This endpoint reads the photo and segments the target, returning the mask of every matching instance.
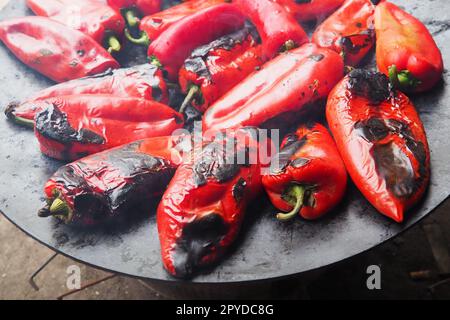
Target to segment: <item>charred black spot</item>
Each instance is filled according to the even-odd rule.
[[[374,5],[378,5],[379,4],[381,0],[370,0]]]
[[[395,143],[391,142],[391,143],[379,145],[375,145],[373,152],[374,159],[376,164],[377,170],[381,177],[385,180],[387,188],[398,198],[408,198],[412,196],[416,189],[417,185],[414,174],[414,170],[410,160],[408,157]]]
[[[383,120],[379,118],[371,118],[366,121],[360,121],[355,124],[355,129],[360,130],[360,134],[368,141],[373,142],[383,139],[388,136],[390,131]]]
[[[290,165],[295,168],[300,168],[308,164],[311,160],[307,158],[305,158],[299,157],[301,158],[297,158],[292,161],[291,161]]]
[[[54,105],[50,105],[36,115],[35,122],[35,127],[38,132],[45,137],[62,143],[66,143],[75,142],[85,144],[103,144],[105,141],[103,137],[92,131],[87,129],[82,129],[78,131],[71,126],[67,119],[67,115]]]
[[[303,4],[310,3],[313,1],[311,0],[295,0],[295,3],[299,4]]]
[[[368,99],[375,104],[378,104],[388,99],[391,94],[391,90],[388,78],[382,73],[359,69],[355,69],[348,74],[349,78],[348,89],[354,94],[364,97]]]
[[[338,41],[344,53],[349,54],[359,54],[360,50],[367,47],[372,44],[372,39],[374,39],[375,35],[373,30],[366,30],[357,34],[349,36],[343,37]],[[364,38],[364,41],[363,41],[359,38]]]
[[[186,278],[190,276],[195,272],[197,268],[201,267],[201,262],[204,257],[211,253],[212,250],[217,248],[220,242],[227,233],[229,228],[228,226],[220,215],[215,213],[211,213],[185,226],[183,230],[181,238],[177,242],[175,249],[172,254],[173,263],[176,271],[176,276],[182,278]]]
[[[233,196],[237,203],[239,203],[244,196],[245,190],[245,189],[247,185],[246,181],[242,178],[240,178],[237,183],[233,186],[232,193]]]
[[[277,155],[273,158],[271,162],[270,173],[274,175],[284,172],[286,168],[290,165],[292,156],[302,147],[304,146],[307,140],[306,137],[302,137],[299,141],[297,135],[289,135],[287,142]],[[296,137],[294,140],[294,136]]]
[[[108,205],[106,204],[103,196],[95,193],[87,193],[76,196],[74,200],[74,220],[86,220],[86,218],[93,221],[99,221],[105,218],[109,211]],[[82,215],[84,217],[79,217]]]
[[[325,56],[322,54],[313,54],[309,56],[310,59],[315,61],[318,62],[324,59]]]

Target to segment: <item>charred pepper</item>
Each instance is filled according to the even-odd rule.
[[[203,130],[218,131],[245,126],[265,126],[269,121],[282,116],[288,121],[294,120],[297,113],[305,112],[307,107],[326,98],[337,82],[342,79],[344,70],[343,60],[336,52],[326,49],[320,48],[313,44],[306,44],[301,47],[285,53],[263,65],[261,70],[251,75],[231,90],[208,109],[203,119]]]
[[[263,64],[263,60],[257,32],[252,26],[248,25],[245,28],[226,36],[220,38],[208,44],[195,49],[188,59],[187,58],[179,73],[179,82],[183,92],[188,94],[180,110],[181,114],[191,102],[196,109],[203,113],[208,107],[251,73]]]
[[[119,11],[124,12],[125,16],[129,15],[127,19],[128,23],[133,25],[139,22],[133,14],[136,9],[140,15],[146,16],[151,15],[160,11],[162,6],[162,0],[107,0],[107,4],[111,7]]]
[[[111,69],[101,74],[96,75],[70,81],[55,85],[40,91],[33,95],[25,101],[21,103],[13,102],[6,108],[5,113],[9,119],[18,124],[33,127],[33,123],[26,120],[33,120],[41,105],[34,102],[38,101],[61,96],[78,95],[109,95],[117,97],[130,98],[140,98],[148,100],[154,100],[163,103],[168,103],[168,95],[166,83],[163,77],[161,70],[155,66],[150,64],[145,64],[129,68],[117,69]]]
[[[131,212],[139,205],[145,206],[153,198],[162,194],[173,176],[185,153],[190,150],[190,138],[185,136],[169,136],[167,137],[150,138],[112,149],[87,157],[61,167],[49,180],[45,186],[47,205],[38,213],[40,217],[54,216],[68,224],[80,226],[93,226],[111,219],[124,218],[129,218]]]
[[[432,36],[424,24],[414,17],[388,1],[377,6],[375,17],[375,25],[377,40],[376,60],[379,70],[390,78],[391,82],[400,90],[410,92],[422,92],[431,89],[441,79],[443,71],[443,62],[442,55]]]
[[[280,4],[291,14],[298,20],[302,22],[317,21],[319,22],[323,20],[341,6],[345,0],[271,0]]]
[[[41,151],[48,156],[58,159],[70,161],[95,153],[134,141],[146,138],[170,135],[176,130],[183,126],[182,115],[165,105],[158,102],[135,98],[120,98],[107,95],[79,95],[54,98],[35,102],[41,111],[35,116],[35,133],[40,144]]]
[[[376,5],[380,0],[347,0],[342,7],[341,7],[319,26],[313,34],[312,41],[321,47],[332,49],[341,54],[344,58],[347,65],[356,66],[368,53],[375,43],[374,16]]]
[[[430,179],[430,154],[425,132],[423,125],[411,101],[401,91],[392,91],[388,79],[384,74],[363,70],[356,69],[343,79],[330,94],[327,105],[326,113],[328,122],[343,160],[349,173],[355,184],[367,199],[378,211],[398,222],[403,222],[405,212],[419,201],[424,194]]]
[[[23,18],[17,18],[0,22],[0,39],[14,54],[19,59],[30,67],[57,82],[62,82],[100,73],[105,71],[111,68],[114,69],[119,67],[118,62],[100,45],[88,36],[78,31],[45,17],[32,16],[28,16]]]
[[[347,173],[335,143],[325,127],[319,124],[310,124],[300,126],[295,133],[288,135],[282,143],[280,152],[273,158],[269,174],[263,176],[262,183],[273,205],[278,209],[287,213],[278,213],[277,218],[283,221],[289,220],[299,215],[305,219],[310,220],[318,219],[335,207],[342,199],[345,193],[347,182]]]

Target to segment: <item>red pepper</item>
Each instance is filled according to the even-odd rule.
[[[251,21],[256,27],[262,39],[262,47],[264,59],[271,59],[281,52],[289,50],[300,46],[309,41],[307,34],[291,14],[290,14],[280,5],[269,0],[236,0],[234,2]]]
[[[206,8],[222,3],[226,2],[226,0],[190,0],[149,16],[144,17],[140,22],[139,26],[141,33],[140,38],[136,39],[131,36],[130,32],[126,31],[127,38],[133,43],[147,46],[173,24],[186,17]],[[131,23],[131,27],[135,25],[135,23]]]
[[[98,0],[27,0],[27,6],[38,16],[48,17],[65,25],[73,29],[78,30],[91,37],[100,44],[108,48],[109,52],[120,51],[121,47],[119,39],[123,34],[125,26],[125,22],[121,15],[103,2]]]
[[[356,69],[341,81],[330,94],[327,106],[327,119],[339,150],[347,169],[355,184],[367,199],[378,211],[398,222],[403,222],[404,212],[417,203],[424,194],[430,179],[430,155],[424,127],[411,101],[400,91],[392,91],[387,77],[380,73]]]
[[[377,6],[375,17],[375,23],[377,42],[377,48],[376,59],[379,70],[390,77],[392,83],[400,90],[411,92],[422,92],[431,89],[441,79],[443,71],[443,61],[441,53],[432,36],[424,24],[392,3],[386,2]]]
[[[145,16],[151,15],[160,11],[162,4],[162,0],[107,0],[108,5],[115,9],[119,11],[137,9],[139,13]]]
[[[283,221],[289,220],[298,215],[308,220],[318,219],[335,207],[342,199],[345,193],[347,182],[347,172],[334,142],[326,128],[319,124],[299,126],[295,133],[287,136],[283,141],[280,152],[274,157],[269,174],[263,176],[263,185],[273,205],[278,209],[288,213],[278,213],[277,218]]]
[[[307,44],[299,48],[285,53],[263,65],[261,70],[251,75],[231,90],[208,109],[203,120],[203,130],[217,131],[245,126],[264,126],[271,120],[285,115],[288,121],[295,120],[297,113],[305,112],[307,107],[326,98],[333,87],[343,77],[344,67],[342,58],[335,52],[327,49],[319,48],[313,44]]]
[[[153,198],[162,194],[173,176],[185,153],[189,151],[190,141],[189,137],[170,136],[166,137],[150,138],[92,155],[61,167],[49,180],[45,186],[47,205],[38,212],[39,216],[44,217],[54,216],[68,224],[82,226],[91,226],[117,218],[129,219],[133,211],[139,206],[146,207]],[[188,149],[179,148],[184,144]]]
[[[179,73],[179,82],[183,92],[188,94],[180,110],[182,114],[188,104],[192,102],[194,107],[203,113],[208,107],[251,73],[263,64],[263,60],[261,52],[261,46],[258,42],[258,34],[255,35],[256,30],[250,26],[246,26],[245,28],[216,40],[208,44],[195,49],[191,55],[185,62]]]
[[[129,68],[109,70],[104,73],[88,77],[65,82],[40,91],[21,103],[12,102],[6,109],[5,113],[9,119],[20,125],[32,126],[33,124],[25,120],[34,120],[35,114],[41,110],[35,109],[41,105],[35,101],[62,96],[77,95],[108,95],[126,98],[140,98],[148,100],[154,100],[163,103],[168,103],[168,97],[167,86],[163,78],[161,70],[155,66],[150,64],[145,64]]]
[[[157,220],[163,264],[167,271],[175,277],[184,278],[191,277],[198,269],[216,263],[235,240],[239,232],[245,213],[247,205],[262,191],[261,176],[261,163],[257,157],[259,151],[259,145],[255,138],[255,129],[249,129],[232,134],[227,134],[221,139],[216,139],[212,142],[204,142],[201,152],[193,155],[178,168],[158,207],[157,214]]]
[[[167,29],[154,41],[150,45],[148,49],[148,55],[152,60],[152,62],[162,66],[167,73],[169,79],[173,81],[177,81],[178,73],[184,62],[195,48],[208,43],[220,37],[238,30],[244,26],[245,18],[237,7],[231,4],[220,4],[199,11],[176,22]]]
[[[345,0],[271,0],[280,4],[290,13],[298,20],[302,22],[317,21],[321,21],[323,20],[341,6]]]
[[[87,155],[145,138],[169,135],[183,126],[182,115],[165,105],[158,102],[134,98],[120,98],[112,96],[81,95],[55,98],[36,102],[41,110],[35,117],[35,132],[40,144],[41,151],[48,156],[62,160],[75,160]]]
[[[377,1],[373,0],[347,0],[342,7],[341,7],[318,27],[314,33],[312,39],[318,46],[334,50],[343,56],[347,65],[356,66],[368,53],[375,43],[374,16]]]
[[[48,18],[33,16],[26,17],[3,21],[0,22],[0,38],[4,43],[21,61],[44,75],[57,82],[62,82],[100,73],[112,68],[119,68],[118,62],[111,57],[111,55],[91,38],[80,32],[69,28]]]

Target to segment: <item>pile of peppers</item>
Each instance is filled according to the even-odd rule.
[[[161,0],[27,0],[27,6],[37,15],[0,21],[0,40],[21,62],[57,83],[21,101],[11,101],[4,113],[13,123],[33,129],[42,153],[49,157],[68,162],[51,177],[45,187],[46,203],[38,213],[40,217],[54,217],[69,225],[84,227],[130,220],[133,214],[154,201],[158,202],[157,219],[163,266],[173,277],[190,278],[204,268],[219,262],[238,236],[248,206],[257,198],[266,194],[278,213],[274,217],[274,223],[295,219],[314,220],[333,213],[345,195],[349,177],[370,203],[382,214],[399,223],[403,222],[408,211],[422,199],[430,180],[430,152],[425,131],[415,107],[405,94],[429,91],[440,82],[444,68],[440,50],[424,24],[408,13],[386,0],[188,0],[172,6]],[[125,68],[115,59],[126,41],[147,47],[148,63]],[[280,145],[260,133],[263,128],[280,129],[285,135]],[[364,69],[365,58],[374,50],[379,71]],[[300,23],[316,22],[316,28],[310,40]],[[192,113],[200,119],[201,127],[187,132]]]

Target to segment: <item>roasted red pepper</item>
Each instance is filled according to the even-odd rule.
[[[41,111],[35,115],[35,132],[40,144],[41,151],[48,156],[62,160],[75,160],[87,155],[145,138],[170,135],[177,129],[183,126],[182,115],[165,105],[154,101],[134,98],[120,98],[112,96],[81,95],[55,98],[34,102],[40,105]]]
[[[119,11],[138,10],[140,14],[146,16],[151,15],[160,11],[162,4],[162,0],[107,0],[108,5],[115,9]]]
[[[167,271],[175,277],[184,278],[192,276],[198,269],[212,264],[218,261],[237,237],[248,204],[262,191],[261,176],[261,169],[262,163],[258,160],[259,145],[255,135],[256,129],[246,129],[233,134],[227,134],[221,139],[216,139],[212,142],[205,142],[201,151],[193,155],[178,168],[158,207],[157,214],[157,220],[163,264]],[[265,143],[261,140],[261,147]]]
[[[27,5],[36,15],[41,16],[48,17],[65,25],[73,29],[78,30],[91,37],[100,44],[105,46],[111,52],[116,51],[120,51],[121,47],[119,38],[123,35],[125,24],[124,20],[121,15],[110,7],[104,1],[94,0],[27,0]]]
[[[163,67],[171,81],[176,81],[178,77],[178,73],[184,62],[187,59],[194,49],[202,45],[209,43],[218,38],[238,30],[244,26],[245,18],[239,9],[232,4],[220,4],[204,9],[184,18],[173,24],[167,29],[154,41],[150,45],[148,49],[148,55],[152,60],[152,62]]]
[[[234,2],[251,21],[256,26],[262,41],[262,52],[265,59],[271,59],[281,52],[289,50],[300,46],[309,41],[307,34],[291,14],[290,14],[280,5],[269,0],[235,0]]]
[[[280,4],[291,14],[298,20],[302,22],[317,21],[321,21],[336,10],[342,5],[345,0],[271,0]]]
[[[380,0],[347,0],[342,7],[341,7],[318,27],[314,33],[312,38],[312,42],[316,43],[318,46],[334,50],[343,56],[347,65],[356,66],[368,53],[375,43],[374,16],[376,5]]]
[[[410,92],[422,92],[432,88],[441,79],[443,71],[443,61],[441,53],[432,36],[424,24],[392,3],[386,2],[377,6],[375,17],[375,23],[377,42],[377,46],[376,59],[379,70],[390,77],[392,83],[400,90]]]
[[[216,40],[208,44],[195,49],[191,55],[185,62],[179,73],[179,82],[183,92],[187,93],[187,97],[180,109],[181,114],[191,101],[194,107],[203,113],[208,107],[251,73],[263,64],[263,60],[257,32],[252,26],[248,25],[245,28]]]
[[[139,26],[141,33],[140,38],[136,39],[132,37],[129,31],[126,31],[127,38],[133,43],[147,46],[174,23],[203,9],[222,3],[226,2],[226,0],[190,0],[149,16],[144,17],[140,22]],[[134,26],[133,22],[130,26]]]
[[[15,55],[19,59],[24,63],[51,79],[57,82],[62,82],[100,73],[112,68],[118,68],[119,64],[108,52],[91,38],[77,30],[73,30],[57,22],[45,17],[29,16],[25,17],[0,22],[0,39]]]
[[[356,69],[340,82],[329,96],[327,107],[327,120],[347,169],[355,184],[371,204],[383,214],[399,222],[403,221],[405,212],[420,200],[426,190],[430,177],[430,153],[423,125],[411,101],[401,91],[391,91],[391,86],[386,76],[380,73]]]
[[[168,103],[168,96],[167,87],[162,75],[161,70],[155,66],[150,64],[145,64],[129,68],[109,70],[104,73],[88,77],[65,82],[40,91],[21,103],[12,102],[6,109],[5,113],[10,120],[22,125],[32,126],[31,122],[25,120],[33,120],[41,105],[34,102],[38,101],[61,96],[78,95],[108,95],[126,98],[140,98],[148,100],[154,100],[163,103]]]
[[[327,49],[319,48],[313,44],[306,44],[301,47],[285,53],[263,65],[261,70],[251,75],[231,90],[208,109],[203,120],[203,130],[217,131],[245,126],[265,126],[269,120],[285,115],[288,122],[296,119],[295,114],[307,111],[306,107],[326,98],[333,87],[343,77],[344,67],[342,58],[335,52]]]
[[[334,142],[326,128],[319,124],[309,124],[300,126],[295,133],[287,136],[282,143],[280,152],[273,159],[269,174],[263,176],[263,185],[273,205],[278,209],[287,213],[278,213],[277,218],[283,221],[290,220],[298,215],[308,220],[313,220],[321,217],[340,203],[345,193],[347,182],[347,172]]]
[[[44,217],[54,216],[68,224],[82,226],[90,226],[119,218],[129,219],[133,211],[139,206],[146,207],[154,197],[161,195],[164,191],[182,160],[184,153],[189,151],[190,145],[188,137],[166,137],[150,138],[112,149],[87,157],[61,167],[50,179],[45,186],[47,205],[39,212],[39,216]]]

